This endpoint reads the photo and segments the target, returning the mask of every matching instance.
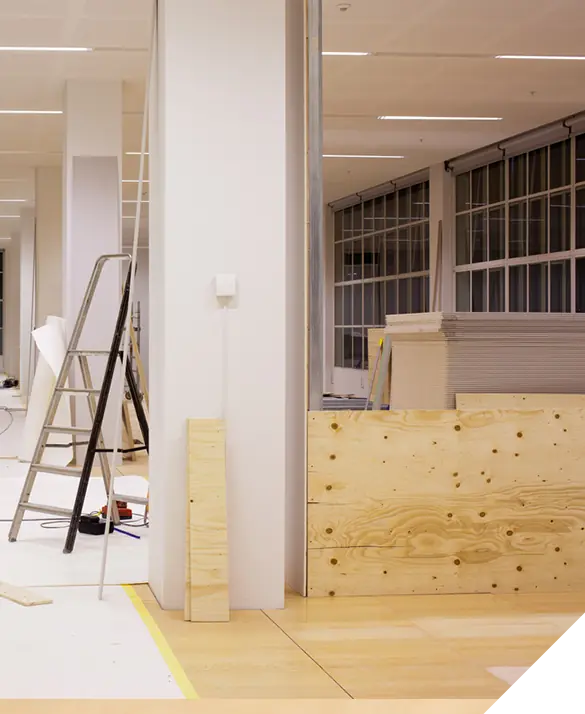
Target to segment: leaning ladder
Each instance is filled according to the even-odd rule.
[[[9,542],[16,542],[25,513],[29,511],[54,515],[71,519],[63,553],[69,553],[73,550],[95,458],[98,454],[105,487],[108,494],[112,475],[107,455],[112,449],[106,449],[102,433],[103,422],[123,337],[129,305],[131,265],[127,277],[110,350],[79,350],[78,346],[103,268],[108,261],[132,260],[128,254],[102,255],[95,264],[55,387],[39,439],[37,443],[9,533]],[[50,505],[31,503],[30,497],[38,473],[46,473],[80,477],[75,503],[71,510]],[[76,437],[84,435],[89,436],[83,467],[57,466],[42,463],[44,451],[52,446],[46,442],[51,434],[71,434],[75,445]],[[54,425],[55,419],[60,400],[64,395],[77,396],[86,396],[92,424],[88,428]],[[128,362],[125,375],[141,429],[144,446],[119,452],[148,449],[148,425],[132,370]],[[108,356],[107,363],[101,389],[94,389],[88,360],[93,356]],[[115,524],[120,523],[116,503],[123,501],[148,506],[148,498],[114,494],[112,505],[112,518]],[[83,388],[69,388],[68,380],[76,359],[78,360],[83,384]]]

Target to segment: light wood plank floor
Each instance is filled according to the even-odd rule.
[[[285,610],[264,612],[233,612],[230,624],[196,624],[183,622],[182,613],[162,611],[147,586],[136,588],[201,698],[405,699],[470,699],[495,700],[585,612],[585,595],[528,595],[420,596],[306,599],[290,594]]]
[[[82,711],[86,714],[160,714],[372,714],[484,714],[494,702],[478,700],[441,701],[437,700],[421,701],[398,700],[390,703],[386,701],[347,701],[343,702],[327,700],[314,701],[310,700],[230,700],[173,701],[165,700],[160,702],[142,701],[113,702],[108,700],[75,702],[77,701],[0,701],[0,714],[78,714]]]

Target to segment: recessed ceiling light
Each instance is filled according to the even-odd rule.
[[[14,199],[8,198],[0,198],[0,203],[22,203],[27,201],[27,199],[18,198]]]
[[[140,156],[142,152],[136,151],[127,151],[125,155]],[[149,154],[149,152],[145,152],[145,155],[148,156]]]
[[[122,180],[122,183],[139,183],[139,180],[137,179],[133,179],[129,180]],[[145,183],[149,183],[149,179],[142,179],[142,182]]]
[[[338,158],[361,159],[403,159],[406,157],[398,155],[348,155],[340,154],[338,155],[323,155],[324,158]]]
[[[0,219],[19,219],[22,217],[19,215],[0,215]]]
[[[448,116],[378,116],[378,120],[395,121],[501,121],[503,117],[470,117]]]
[[[53,46],[52,47],[46,46],[0,46],[0,51],[5,52],[92,52],[94,48],[84,47],[75,47]]]
[[[63,114],[63,110],[32,110],[4,109],[0,109],[0,114],[9,115],[58,115]]]
[[[137,200],[135,199],[131,199],[127,200],[123,200],[122,203],[128,204],[129,203],[137,203]],[[141,203],[149,203],[149,200],[141,200]]]
[[[553,55],[497,55],[494,59],[506,59],[529,60],[554,60],[577,61],[585,61],[585,56],[575,56]]]
[[[374,54],[371,52],[359,52],[337,51],[323,51],[322,54],[324,56],[345,56],[356,57],[371,56]]]

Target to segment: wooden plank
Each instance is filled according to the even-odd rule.
[[[47,597],[40,595],[29,589],[9,584],[4,582],[0,582],[0,597],[10,601],[27,607],[48,604],[52,604],[53,600]]]
[[[559,591],[585,588],[585,570],[581,566],[585,543],[585,478],[581,465],[585,456],[585,410],[551,410],[477,411],[312,412],[309,416],[309,482],[308,486],[309,594],[368,595],[402,593],[460,593],[483,592],[495,585],[499,592]]]
[[[456,394],[456,407],[461,410],[482,409],[558,409],[585,408],[585,395],[577,394],[491,394]]]
[[[216,622],[229,620],[228,573],[228,556],[225,469],[225,427],[221,420],[188,420],[188,444],[189,548],[188,552],[190,581],[189,585],[190,620],[200,622]]]
[[[381,357],[381,342],[384,338],[384,328],[370,328],[368,331],[368,381],[369,387],[373,394],[372,386],[374,377],[374,372],[377,362],[379,367],[379,360]],[[390,400],[390,393],[389,389],[390,383],[390,371],[389,371],[384,388],[382,400],[384,404],[388,404]]]

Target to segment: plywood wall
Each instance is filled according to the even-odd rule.
[[[489,592],[500,593],[585,590],[585,410],[551,410],[459,412],[455,411],[311,412],[309,417],[308,534],[308,591],[310,596]]]
[[[585,408],[585,395],[577,394],[503,394],[491,393],[477,394],[456,394],[456,408],[465,410],[476,409],[555,409]]]

